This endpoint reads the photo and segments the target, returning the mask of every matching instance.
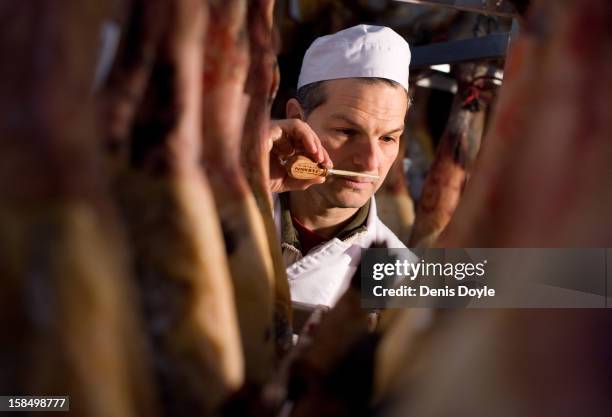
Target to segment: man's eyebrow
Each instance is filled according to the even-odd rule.
[[[361,129],[361,127],[358,123],[346,116],[342,114],[339,114],[335,113],[330,116],[331,118],[341,120],[354,127]]]
[[[405,126],[403,125],[395,129],[393,129],[386,133],[386,135],[394,133],[401,132],[404,130]]]
[[[333,119],[341,120],[355,128],[362,130],[364,129],[355,121],[345,115],[336,113],[329,116]],[[406,126],[402,125],[397,128],[393,129],[386,133],[384,134],[387,135],[403,131],[405,127]]]

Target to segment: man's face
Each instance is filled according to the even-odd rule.
[[[408,104],[406,91],[400,86],[394,87],[382,82],[368,83],[355,79],[327,80],[324,85],[326,99],[324,103],[313,110],[306,120],[318,136],[333,162],[335,169],[348,170],[380,176],[378,180],[359,178],[348,179],[336,176],[329,176],[324,184],[311,187],[311,192],[318,193],[331,207],[356,208],[363,206],[381,185],[398,153],[400,137],[404,128],[404,120]]]

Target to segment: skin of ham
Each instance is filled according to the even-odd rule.
[[[476,112],[473,115],[466,140],[467,144],[467,161],[466,166],[467,180],[468,182],[480,149],[485,129],[485,124],[488,117],[487,112],[490,106],[486,106],[486,108],[481,111]]]
[[[158,407],[153,393],[151,364],[137,308],[137,298],[129,280],[127,250],[113,206],[99,156],[91,94],[100,26],[111,13],[105,2],[86,0],[81,2],[45,4],[31,1],[11,2],[0,7],[2,21],[0,50],[6,58],[0,66],[0,93],[2,151],[0,155],[0,243],[3,249],[0,253],[0,320],[3,330],[0,342],[1,391],[7,393],[40,393],[71,396],[71,413],[81,416],[156,416]]]
[[[421,346],[424,337],[434,316],[433,311],[425,308],[416,309],[389,309],[381,311],[381,322],[378,330],[381,334],[381,340],[376,350],[374,366],[373,403],[384,403],[397,388],[398,382],[412,365],[412,361],[405,358],[412,358]]]
[[[272,214],[271,195],[269,191],[269,158],[268,129],[272,101],[279,84],[279,74],[273,42],[273,0],[257,0],[249,3],[248,18],[251,60],[245,89],[250,98],[244,126],[241,150],[241,158],[245,174],[251,188],[264,223],[269,253],[271,254],[274,270],[274,338],[278,357],[283,356],[291,346],[292,324],[292,315],[289,285]]]
[[[247,4],[244,0],[209,1],[210,18],[207,37],[205,57],[202,118],[203,128],[203,162],[210,181],[221,222],[233,285],[245,359],[245,383],[260,387],[270,376],[275,366],[274,315],[274,268],[267,241],[265,224],[241,166],[241,140],[248,103],[248,97],[244,92],[249,66],[248,43],[246,21]]]
[[[467,176],[466,169],[470,147],[469,139],[475,135],[470,131],[476,113],[480,112],[484,113],[484,105],[476,111],[465,107],[464,102],[467,91],[460,91],[454,99],[448,124],[438,147],[435,159],[428,174],[418,206],[414,225],[408,247],[429,247],[433,244],[449,222],[459,202]],[[466,85],[476,78],[485,74],[487,69],[486,65],[467,63],[458,65],[458,77],[461,85]]]
[[[612,387],[608,376],[612,370],[609,359],[610,333],[600,331],[612,325],[611,315],[603,309],[567,310],[500,310],[483,311],[469,310],[455,311],[442,323],[420,340],[418,350],[412,350],[404,371],[386,400],[386,415],[393,417],[412,415],[427,417],[452,415],[535,416],[582,415],[604,417],[609,414],[609,392]]]
[[[99,98],[101,127],[104,132],[104,146],[110,159],[112,171],[117,171],[126,167],[129,161],[129,143],[131,126],[139,105],[144,95],[150,76],[159,39],[163,28],[164,0],[132,0],[123,25],[124,31],[113,66]]]
[[[132,128],[130,169],[117,178],[117,192],[122,205],[134,248],[134,265],[141,291],[149,335],[156,357],[156,369],[165,414],[174,416],[213,415],[232,393],[242,385],[244,378],[244,365],[234,297],[222,233],[210,186],[200,164],[201,142],[201,92],[207,11],[204,3],[198,0],[181,0],[166,3],[163,35],[158,46],[149,84]]]
[[[567,12],[558,16],[543,66],[542,93],[534,100],[538,117],[530,118],[525,141],[518,150],[524,157],[514,155],[513,162],[518,167],[508,182],[506,192],[511,198],[507,208],[513,210],[523,221],[505,237],[507,244],[520,244],[575,246],[599,246],[608,247],[612,240],[610,213],[612,209],[612,155],[610,97],[612,83],[608,80],[612,67],[610,56],[612,36],[609,29],[612,22],[612,5],[606,1],[591,0],[569,4]],[[593,80],[602,78],[602,84],[593,89]],[[526,200],[530,202],[528,210],[525,204]],[[520,187],[528,182],[530,187]],[[554,146],[550,145],[554,137]]]
[[[508,67],[509,78],[504,85],[490,134],[461,207],[440,245],[481,247],[492,246],[606,246],[611,242],[609,212],[612,207],[610,192],[610,119],[607,107],[610,100],[610,81],[599,74],[608,74],[610,70],[609,45],[610,3],[591,0],[583,3],[575,2],[564,3],[564,7],[554,7],[546,1],[536,2],[527,21],[526,29],[513,46]],[[602,84],[594,91],[590,85],[595,78],[602,78]]]
[[[598,0],[569,2],[538,1],[532,10],[527,28],[513,46],[503,91],[486,145],[489,149],[477,166],[489,171],[476,171],[465,201],[473,211],[457,211],[456,226],[445,241],[458,246],[538,247],[543,246],[608,246],[610,242],[610,197],[610,125],[609,108],[612,83],[600,74],[611,74],[610,48],[612,4]],[[479,415],[485,410],[504,410],[498,415],[552,416],[560,414],[608,415],[610,385],[608,375],[611,371],[608,358],[609,335],[599,330],[610,326],[610,314],[598,310],[554,311],[517,311],[501,310],[496,312],[467,311],[455,316],[429,339],[421,355],[413,355],[414,363],[397,381],[396,399],[402,404],[388,415]],[[490,205],[483,204],[482,196],[491,196],[495,191],[502,196],[496,206],[498,217],[494,223]],[[548,37],[538,31],[537,17],[548,16]],[[448,346],[464,345],[461,352],[448,353]],[[485,173],[498,175],[489,184],[481,178]],[[585,91],[589,91],[589,101],[577,103]],[[594,76],[603,81],[596,89],[592,89]],[[482,189],[472,188],[478,175]],[[548,272],[544,264],[537,269],[540,274]],[[402,400],[410,390],[411,404]],[[519,104],[530,117],[520,116]],[[507,150],[506,154],[492,153],[492,149]],[[514,169],[502,171],[494,163]],[[478,214],[486,216],[485,221],[475,221]],[[540,68],[542,73],[529,73]]]

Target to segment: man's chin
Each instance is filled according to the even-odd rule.
[[[341,192],[334,196],[334,206],[341,208],[359,208],[365,205],[370,198],[372,194],[359,191],[344,190]]]
[[[335,181],[331,183],[325,183],[319,186],[314,186],[313,189],[320,193],[331,207],[342,208],[359,208],[365,205],[369,200],[375,191],[375,187],[371,187],[368,189],[359,189],[346,186],[341,186],[340,182]]]

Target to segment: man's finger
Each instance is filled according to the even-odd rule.
[[[297,153],[302,153],[314,160],[315,162],[324,164],[327,168],[332,166],[331,161],[319,138],[312,128],[304,121],[297,119],[291,119],[289,120],[275,121],[272,151],[283,159],[287,159]]]
[[[272,151],[281,157],[285,158],[295,153],[295,148],[291,142],[281,139],[277,139],[279,140],[274,141]]]
[[[309,134],[309,141],[313,146],[310,151],[312,159],[319,163],[323,162],[324,158],[323,147],[320,140],[317,135],[311,127],[306,124],[304,124]]]
[[[322,147],[323,159],[323,165],[327,168],[333,168],[333,163],[327,151],[324,147]]]
[[[302,121],[296,121],[296,131],[299,132],[296,138],[298,142],[302,143],[307,152],[313,155],[317,153],[317,145],[318,139],[313,131],[308,124]]]

